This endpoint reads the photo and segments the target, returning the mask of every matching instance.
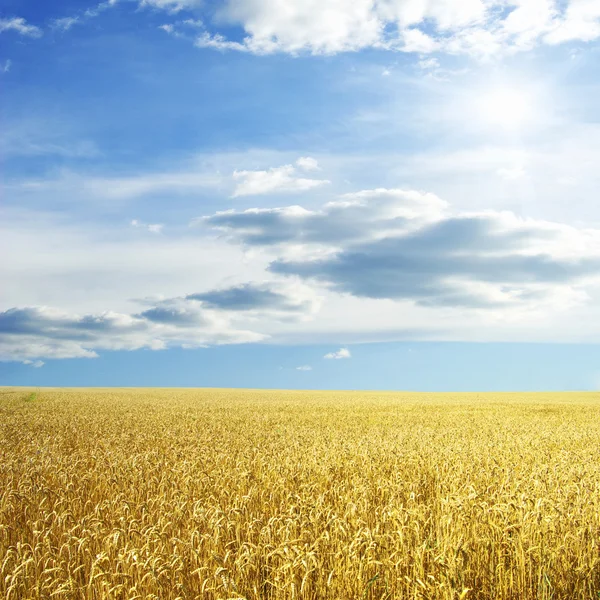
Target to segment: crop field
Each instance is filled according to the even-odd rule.
[[[42,599],[224,599],[323,599],[342,600],[387,599],[598,599],[600,590],[600,394],[441,394],[225,390],[81,389],[31,390],[0,388],[0,597],[10,600]]]

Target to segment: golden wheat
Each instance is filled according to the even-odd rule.
[[[8,600],[45,599],[339,599],[597,599],[600,588],[600,398],[598,394],[460,395],[201,390],[43,390],[36,395],[30,391],[0,389],[0,595]]]

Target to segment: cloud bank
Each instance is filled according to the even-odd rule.
[[[333,291],[363,298],[409,300],[426,307],[460,307],[472,309],[488,309],[576,302],[585,300],[585,286],[598,282],[600,275],[600,231],[583,231],[559,224],[521,218],[510,212],[457,213],[436,196],[415,191],[377,189],[343,196],[338,200],[325,204],[321,210],[308,210],[298,206],[223,212],[204,219],[205,224],[220,229],[232,242],[269,249],[273,257],[269,269],[274,273],[328,286]],[[294,247],[294,258],[285,253],[288,247]]]
[[[303,295],[287,296],[284,291],[285,287],[267,284],[245,285],[174,298],[144,302],[149,307],[136,314],[125,314],[108,311],[97,314],[78,315],[47,307],[16,307],[0,312],[0,360],[17,360],[30,364],[39,358],[94,358],[100,350],[134,350],[144,348],[159,350],[171,347],[195,347],[256,342],[266,339],[266,334],[238,326],[240,318],[256,312],[276,319],[283,312],[301,317],[315,310],[314,299]]]
[[[454,54],[467,54],[482,58],[501,53],[512,53],[530,49],[539,44],[556,44],[575,40],[590,41],[600,37],[600,0],[461,0],[355,0],[351,2],[331,0],[230,0],[217,12],[218,20],[241,26],[246,34],[241,40],[229,40],[220,33],[203,32],[196,38],[196,46],[223,50],[234,50],[264,54],[279,52],[292,53],[333,54],[371,48],[423,53],[444,52]],[[190,3],[160,2],[154,0],[153,5],[188,7]],[[170,33],[178,34],[174,26]]]
[[[11,306],[0,313],[0,360],[36,361],[57,358],[90,358],[105,350],[155,349],[304,339],[350,343],[359,339],[384,339],[410,336],[414,339],[435,339],[436,332],[445,331],[444,339],[460,339],[485,323],[514,319],[535,332],[541,321],[532,321],[530,315],[546,317],[564,314],[574,306],[586,308],[600,287],[600,231],[522,217],[507,211],[472,212],[456,210],[436,195],[416,190],[377,188],[342,195],[311,209],[297,205],[218,212],[195,220],[202,226],[185,234],[219,237],[214,249],[227,250],[226,244],[237,246],[258,262],[249,281],[219,287],[217,279],[209,289],[137,301],[136,310],[92,310],[82,313],[43,306]],[[349,358],[346,347],[326,355],[332,359]],[[179,261],[203,246],[185,245],[187,255],[172,255]],[[157,243],[175,234],[154,237]]]

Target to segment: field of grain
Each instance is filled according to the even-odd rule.
[[[445,394],[247,391],[243,390],[45,390],[37,391],[0,389],[0,597],[10,600],[41,599],[348,599],[598,599],[600,590],[600,394]]]

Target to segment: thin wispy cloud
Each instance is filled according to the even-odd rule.
[[[134,218],[130,223],[132,227],[136,228],[140,228],[146,230],[151,233],[157,234],[161,233],[164,227],[164,224],[152,224],[144,223]]]
[[[45,363],[43,361],[39,360],[33,361],[29,360],[25,360],[24,359],[23,364],[32,366],[34,368],[39,368],[43,367]]]
[[[348,348],[340,348],[339,350],[325,354],[323,358],[329,360],[336,360],[347,359],[351,358],[351,354]]]
[[[331,183],[327,180],[304,177],[302,172],[319,170],[318,162],[310,157],[300,157],[294,165],[289,164],[264,170],[251,171],[247,170],[233,172],[233,178],[237,183],[233,195],[235,197],[252,195],[271,194],[278,192],[302,192]]]
[[[5,32],[13,31],[23,36],[38,38],[43,35],[42,29],[29,23],[23,17],[11,17],[9,18],[0,18],[0,33]]]
[[[76,24],[80,23],[80,17],[64,17],[62,18],[56,19],[52,21],[52,28],[62,31],[67,31],[71,29]]]
[[[125,200],[134,199],[146,195],[166,193],[173,194],[190,193],[196,191],[213,189],[221,185],[223,178],[216,173],[179,171],[161,173],[147,173],[123,177],[97,176],[66,172],[55,178],[48,178],[20,181],[14,185],[17,190],[45,192],[82,192],[91,197],[118,200]],[[78,152],[78,148],[66,148],[53,144],[37,145],[15,150],[23,153],[40,154],[52,153],[74,155]],[[86,157],[95,152],[95,148],[83,145],[79,147]],[[80,151],[77,155],[82,155]]]

